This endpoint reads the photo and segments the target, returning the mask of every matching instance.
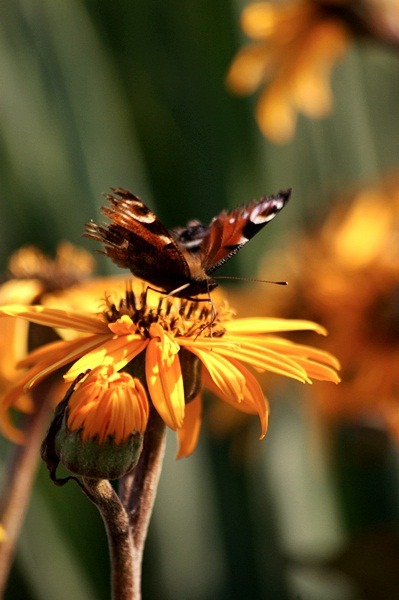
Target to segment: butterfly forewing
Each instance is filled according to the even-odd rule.
[[[200,255],[202,266],[208,275],[212,273],[228,260],[272,219],[287,203],[291,194],[291,190],[281,192],[275,196],[263,197],[259,200],[254,200],[247,204],[237,207],[230,212],[224,211],[211,222],[209,230],[200,247]]]
[[[105,226],[90,224],[86,225],[85,236],[103,242],[106,254],[119,266],[130,269],[136,276],[146,280],[156,286],[166,289],[173,289],[190,281],[190,270],[182,250],[177,245],[166,228],[151,210],[135,196],[126,190],[117,188],[112,190],[119,198],[110,194],[106,195],[109,205],[101,208],[103,215],[109,218],[112,222]]]

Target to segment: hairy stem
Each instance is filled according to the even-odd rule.
[[[133,563],[134,555],[128,516],[117,494],[108,480],[101,480],[84,478],[83,483],[83,490],[90,499],[97,507],[103,519],[108,539],[111,567],[112,600],[135,600],[140,598],[140,592],[134,579],[134,572]]]
[[[152,409],[144,437],[143,450],[138,463],[135,468],[120,481],[120,496],[123,504],[128,512],[134,556],[134,575],[135,585],[141,588],[141,572],[144,547],[146,537],[154,503],[165,450],[165,424],[154,409]],[[142,595],[133,595],[134,600],[140,599]]]

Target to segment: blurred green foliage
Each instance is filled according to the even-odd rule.
[[[65,239],[95,251],[91,242],[81,237],[85,221],[98,220],[102,194],[111,186],[125,186],[146,201],[170,227],[195,217],[208,222],[219,210],[292,186],[294,199],[269,229],[234,259],[224,273],[254,275],[260,251],[281,246],[289,233],[319,219],[327,210],[334,196],[357,184],[378,181],[384,172],[397,166],[399,151],[399,55],[373,44],[355,45],[333,74],[335,109],[331,116],[315,123],[300,117],[296,136],[288,146],[271,146],[259,133],[253,115],[254,100],[231,97],[223,82],[230,61],[244,39],[238,25],[241,3],[230,0],[101,0],[66,0],[3,0],[0,5],[0,259],[3,272],[11,251],[31,243],[51,253],[59,240]],[[293,566],[288,577],[290,551],[322,561],[344,538],[344,520],[337,517],[337,492],[325,471],[315,473],[312,459],[298,456],[298,448],[307,444],[307,427],[299,407],[281,405],[273,418],[270,432],[260,447],[254,430],[255,461],[238,465],[233,463],[226,444],[209,439],[204,430],[196,455],[178,463],[168,454],[157,500],[144,567],[144,598],[167,599],[300,598],[308,598],[351,599],[350,588],[336,581],[324,588]],[[108,551],[100,518],[73,483],[61,489],[54,487],[41,467],[6,598],[28,600],[109,598]],[[290,490],[294,481],[301,486],[290,496],[292,514],[282,510],[285,483]],[[116,272],[111,264],[99,261],[100,271]],[[5,456],[11,445],[2,441]]]

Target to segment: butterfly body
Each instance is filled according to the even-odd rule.
[[[210,275],[227,261],[284,207],[290,196],[290,189],[275,196],[264,197],[229,211],[223,211],[207,226],[195,220],[189,222],[185,228],[167,229],[150,209],[135,195],[121,188],[111,189],[115,195],[105,195],[109,205],[102,207],[102,213],[112,221],[106,225],[98,225],[91,223],[86,226],[85,235],[104,244],[105,253],[120,267],[129,268],[135,276],[145,280],[157,288],[161,288],[171,295],[186,298],[208,293],[218,285]]]

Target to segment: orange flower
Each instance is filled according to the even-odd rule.
[[[106,310],[102,313],[70,311],[40,306],[11,306],[0,309],[0,316],[20,318],[65,332],[64,339],[45,345],[28,355],[19,365],[24,371],[19,380],[5,395],[1,402],[1,423],[4,433],[16,441],[22,442],[21,434],[11,421],[9,411],[21,395],[56,370],[69,367],[63,378],[70,383],[88,372],[76,385],[69,401],[68,428],[81,428],[82,436],[104,438],[111,435],[122,444],[133,430],[145,430],[149,401],[154,406],[167,426],[179,433],[179,456],[188,456],[196,446],[201,423],[201,387],[205,384],[224,401],[244,412],[259,415],[262,438],[267,431],[268,405],[259,384],[247,365],[258,371],[269,371],[308,383],[314,378],[338,382],[336,359],[326,352],[288,341],[274,334],[287,331],[311,330],[324,335],[324,329],[313,322],[264,318],[234,319],[232,311],[222,304],[215,314],[208,303],[166,297],[161,294],[146,291],[145,285],[135,281],[133,289],[128,287],[125,296],[117,299],[106,298]]]
[[[95,367],[84,379],[77,383],[68,403],[69,415],[68,423],[70,431],[82,430],[82,442],[98,436],[98,443],[103,444],[110,435],[118,443],[124,442],[133,431],[144,432],[148,421],[148,404],[145,391],[140,381],[127,373],[115,371],[113,365]]]
[[[257,122],[264,135],[276,144],[289,141],[294,134],[298,111],[313,119],[323,117],[331,111],[333,101],[330,86],[330,74],[333,67],[347,50],[351,35],[373,37],[397,46],[399,39],[399,7],[397,2],[374,3],[367,0],[289,0],[283,3],[259,2],[250,4],[243,10],[241,24],[245,34],[255,41],[242,49],[233,60],[227,76],[227,84],[236,94],[250,94],[258,88],[267,84],[260,96],[256,111]]]
[[[399,312],[398,308],[399,288],[399,185],[395,182],[389,182],[379,188],[365,190],[357,194],[351,202],[336,206],[318,233],[296,239],[287,250],[283,267],[289,281],[285,298],[279,297],[273,308],[270,303],[264,310],[274,310],[280,315],[288,316],[299,311],[325,324],[330,332],[328,346],[342,361],[342,382],[333,392],[326,385],[310,396],[322,415],[333,421],[345,419],[385,425],[399,442]],[[270,265],[270,255],[266,264]]]

